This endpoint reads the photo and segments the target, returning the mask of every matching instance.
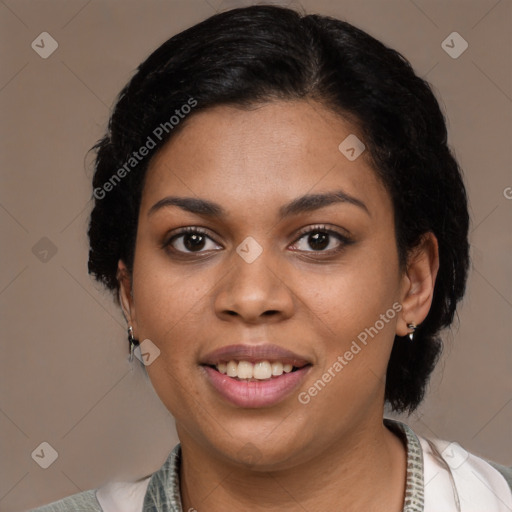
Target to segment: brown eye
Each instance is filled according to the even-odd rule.
[[[318,232],[308,235],[307,241],[309,246],[314,250],[324,250],[329,244],[330,239],[331,235],[325,232]]]
[[[204,248],[205,242],[205,238],[203,235],[199,234],[188,233],[188,234],[183,235],[183,245],[187,250],[191,251],[195,251],[200,250]]]
[[[182,253],[192,253],[203,252],[203,250],[214,250],[219,247],[205,232],[197,228],[186,228],[173,236],[165,243],[165,247],[171,247],[174,251]]]
[[[293,247],[297,250],[307,252],[335,252],[341,250],[346,245],[350,244],[351,240],[346,236],[331,229],[319,226],[319,227],[310,228],[306,231],[302,232],[300,238],[294,243]]]

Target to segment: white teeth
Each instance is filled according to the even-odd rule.
[[[230,377],[237,377],[238,373],[238,363],[234,361],[229,361],[227,364],[227,375]]]
[[[254,365],[254,371],[253,369],[254,378],[262,380],[271,378],[272,374],[272,369],[270,363],[267,361],[261,361],[263,362],[259,362]]]
[[[293,365],[289,363],[284,364],[279,361],[270,362],[267,360],[258,362],[254,364],[246,360],[238,361],[232,360],[227,363],[220,363],[216,365],[217,370],[221,373],[233,378],[246,379],[251,379],[264,380],[279,376],[285,373],[289,373],[293,370]]]
[[[240,361],[238,364],[238,378],[243,379],[249,379],[253,378],[253,364],[247,361]]]
[[[283,365],[281,362],[277,361],[272,363],[272,368],[271,368],[273,377],[274,376],[278,376],[282,375],[283,371]]]

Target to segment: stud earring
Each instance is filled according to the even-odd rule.
[[[411,331],[408,335],[411,341],[413,341],[415,331],[417,327],[416,324],[412,323],[408,323],[407,326]]]

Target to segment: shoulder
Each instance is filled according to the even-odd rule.
[[[485,459],[484,460],[498,471],[505,479],[511,490],[512,492],[512,466],[505,466],[501,465],[489,460]]]
[[[149,476],[135,482],[113,482],[101,487],[96,490],[89,490],[65,498],[47,505],[34,509],[28,512],[117,512],[121,510],[124,512],[141,512],[143,509],[144,498],[150,478]]]
[[[467,512],[510,512],[512,508],[512,469],[487,460],[465,450],[460,444],[435,438],[427,438],[417,434],[406,424],[398,420],[385,418],[384,421],[387,426],[401,433],[406,442],[407,452],[407,488],[406,498],[411,506],[404,509],[408,511],[437,512],[451,512],[455,510],[463,510]]]
[[[434,499],[455,500],[468,510],[474,510],[505,511],[512,510],[512,468],[500,465],[469,452],[456,442],[452,442],[436,439],[428,439],[418,436],[423,451],[425,496],[425,511],[429,510],[427,504]]]
[[[104,512],[101,507],[96,497],[96,490],[89,490],[65,498],[41,507],[34,509],[28,512]]]
[[[151,475],[134,482],[114,482],[101,487],[97,492],[97,498],[102,508],[102,512],[116,512],[120,511],[127,512],[141,512],[143,509],[144,500],[146,492]]]
[[[174,507],[168,510],[181,510],[181,505],[179,491],[179,474],[180,444],[178,443],[170,453],[162,467],[155,472],[134,482],[111,482],[97,489],[85,491],[35,509],[28,512],[138,512],[145,510],[160,510],[160,508],[151,508],[151,504],[156,500],[161,499],[166,500]]]

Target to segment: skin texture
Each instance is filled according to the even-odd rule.
[[[133,275],[119,262],[122,306],[137,339],[149,339],[160,349],[160,356],[146,368],[157,394],[175,418],[184,456],[181,489],[185,510],[303,510],[334,510],[402,511],[406,474],[406,453],[401,441],[382,424],[386,368],[395,334],[407,335],[409,321],[420,325],[430,307],[438,263],[436,238],[430,234],[409,258],[406,270],[399,267],[394,228],[394,215],[390,196],[372,169],[365,153],[351,163],[338,149],[339,143],[356,130],[350,123],[314,101],[274,101],[245,110],[224,106],[194,114],[150,163],[141,202]],[[252,409],[233,406],[214,390],[199,363],[210,351],[232,344],[259,344],[269,342],[293,351],[313,363],[302,385],[284,400],[274,406]],[[300,404],[297,394],[310,388],[364,330],[374,324],[397,302],[403,309],[307,404]],[[278,208],[300,196],[341,190],[363,202],[368,210],[349,203],[339,203],[279,220]],[[194,214],[172,205],[148,214],[154,204],[169,195],[206,199],[222,205],[227,215],[217,218]],[[347,245],[330,235],[327,247],[320,251],[300,229],[322,225],[352,239]],[[164,246],[179,228],[196,225],[209,231],[199,254],[188,249],[185,235]],[[235,250],[250,235],[262,246],[263,253],[249,265]],[[256,454],[248,462],[247,451]]]

